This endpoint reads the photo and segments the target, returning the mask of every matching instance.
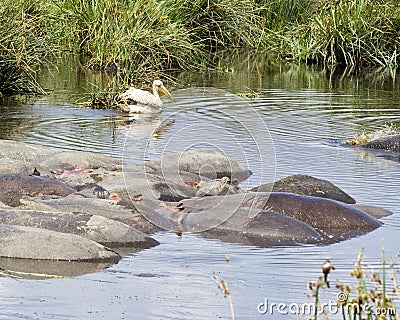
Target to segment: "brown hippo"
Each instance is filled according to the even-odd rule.
[[[17,206],[21,204],[20,200],[22,196],[32,196],[32,197],[44,195],[51,195],[64,197],[77,191],[61,181],[35,175],[19,174],[2,174],[0,177],[0,201],[10,206]]]
[[[368,142],[364,144],[359,145],[359,147],[374,149],[377,149],[389,151],[400,152],[400,134],[397,135],[383,138],[376,139]]]
[[[184,227],[192,214],[198,214],[196,229],[203,232],[206,228],[215,228],[229,220],[232,215],[239,209],[246,208],[248,217],[252,218],[257,217],[260,210],[267,210],[282,214],[303,222],[310,226],[323,235],[326,240],[331,239],[340,240],[366,233],[379,227],[383,224],[372,216],[356,208],[344,203],[338,201],[316,197],[277,192],[269,193],[249,193],[244,194],[228,195],[186,200],[182,201],[185,208],[180,214],[185,216],[182,220]],[[207,218],[212,217],[212,224]],[[204,221],[201,220],[204,213]]]
[[[249,210],[246,208],[239,208],[227,219],[221,222],[217,211],[212,211],[187,214],[182,221],[185,231],[199,231],[199,226],[203,227],[202,236],[217,238],[227,242],[237,242],[249,245],[254,245],[262,247],[293,245],[304,243],[318,243],[322,238],[320,234],[313,228],[305,223],[293,218],[272,211],[258,210],[258,213],[253,217],[249,217]]]
[[[351,204],[357,203],[354,199],[342,190],[330,182],[325,180],[315,178],[307,175],[298,174],[283,178],[275,182],[262,185],[258,187],[251,189],[251,191],[258,192],[285,192],[331,199]]]

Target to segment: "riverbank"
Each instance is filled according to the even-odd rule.
[[[0,37],[3,48],[0,52],[0,93],[31,92],[44,92],[34,78],[39,67],[51,63],[53,59],[62,55],[77,55],[83,64],[90,68],[115,73],[119,87],[151,81],[156,77],[171,79],[174,71],[191,70],[202,70],[213,68],[225,69],[220,60],[214,58],[224,50],[236,48],[264,54],[273,59],[303,63],[315,63],[330,67],[341,64],[356,69],[366,66],[397,66],[398,35],[400,20],[400,10],[395,1],[313,1],[309,0],[281,1],[266,0],[260,1],[192,1],[182,0],[125,2],[118,0],[99,0],[94,6],[91,2],[71,0],[66,1],[50,0],[43,1],[27,0],[23,1],[7,0],[0,5],[1,24]]]

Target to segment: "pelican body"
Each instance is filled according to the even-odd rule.
[[[123,111],[131,113],[159,113],[163,107],[163,103],[160,98],[159,93],[160,92],[164,94],[173,100],[173,97],[160,80],[154,80],[152,88],[153,90],[153,94],[147,91],[142,90],[131,87],[126,91],[119,96],[125,103],[121,108]]]

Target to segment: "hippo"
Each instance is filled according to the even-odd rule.
[[[116,262],[121,259],[120,255],[113,251],[93,241],[74,234],[69,234],[38,228],[1,224],[0,227],[0,257],[26,259],[51,260],[78,261],[107,262]]]
[[[131,227],[120,222],[109,219],[101,216],[86,214],[75,214],[56,212],[52,213],[48,212],[21,210],[0,210],[0,224],[13,225],[41,228],[59,232],[75,234],[94,241],[108,247],[124,247],[147,248],[153,247],[159,244],[158,242],[147,235]]]
[[[275,182],[262,185],[249,190],[255,192],[283,192],[320,197],[323,198],[328,198],[350,204],[355,204],[356,202],[353,198],[330,182],[307,175],[298,174],[283,178]]]
[[[191,150],[179,153],[173,153],[165,155],[161,158],[148,161],[145,164],[146,167],[154,171],[160,171],[164,172],[165,170],[180,171],[184,171],[204,176],[210,179],[214,179],[221,178],[226,176],[232,180],[244,181],[251,175],[251,171],[238,162],[224,155],[212,150],[199,149],[197,150]]]
[[[271,211],[261,210],[253,217],[249,217],[249,210],[246,208],[238,208],[229,218],[221,222],[218,211],[212,211],[187,214],[182,221],[185,231],[198,232],[201,225],[202,229],[201,236],[217,238],[227,242],[233,242],[264,247],[302,244],[307,243],[319,243],[322,238],[319,232],[305,223],[291,217]]]
[[[243,191],[239,188],[238,184],[239,184],[238,180],[231,181],[228,177],[222,177],[221,179],[217,179],[209,181],[201,181],[195,185],[197,190],[196,195],[197,197],[222,195],[242,193]]]
[[[21,197],[24,196],[33,196],[48,195],[64,197],[76,191],[76,190],[64,183],[57,180],[35,175],[19,174],[2,174],[0,177],[0,201],[10,206],[19,206]]]
[[[372,149],[376,149],[388,151],[400,152],[400,134],[397,134],[397,135],[376,139],[368,142],[364,144],[359,145],[359,147],[367,148]]]
[[[379,227],[383,224],[372,216],[350,205],[334,200],[310,196],[299,195],[288,193],[277,192],[267,193],[257,193],[250,192],[243,194],[220,196],[196,199],[182,200],[185,208],[180,215],[185,215],[182,220],[184,226],[193,212],[198,215],[196,230],[203,231],[207,228],[219,227],[220,224],[228,220],[236,210],[243,208],[247,208],[247,213],[250,218],[257,217],[260,210],[272,211],[293,218],[306,224],[313,228],[324,237],[325,240],[330,239],[341,240],[366,233]],[[213,224],[206,220],[202,222],[201,217],[201,213],[206,213],[205,217],[213,216]]]

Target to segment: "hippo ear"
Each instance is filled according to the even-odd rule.
[[[185,203],[181,202],[176,205],[177,206],[172,207],[173,210],[177,212],[179,212],[183,210],[184,210],[184,204]]]
[[[236,186],[236,188],[239,184],[239,180],[238,179],[234,179],[231,181],[231,185]]]
[[[197,189],[198,191],[199,187],[199,183],[200,182],[197,181],[193,182],[193,188]]]
[[[121,196],[117,193],[115,192],[113,192],[109,195],[108,199],[111,200],[122,200]]]
[[[142,199],[142,194],[138,194],[134,196],[130,199],[133,201],[141,201]]]

